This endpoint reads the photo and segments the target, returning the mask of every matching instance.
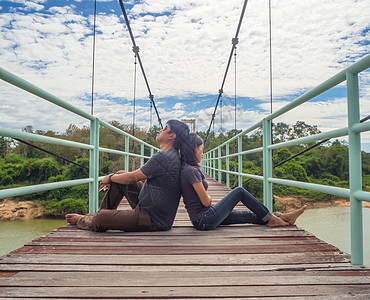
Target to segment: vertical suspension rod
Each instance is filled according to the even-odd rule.
[[[147,78],[144,69],[139,53],[139,48],[136,44],[130,25],[126,12],[124,5],[122,0],[119,0],[119,1],[121,8],[126,24],[133,46],[133,51],[137,56],[142,73],[149,93],[149,98],[155,110],[158,120],[159,125],[160,123],[161,128],[163,128],[163,126],[157,109],[154,100],[154,98],[151,92]]]
[[[245,0],[243,6],[241,14],[236,32],[235,36],[232,40],[232,46],[229,57],[227,65],[223,79],[220,90],[219,91],[218,97],[211,120],[205,139],[204,144],[206,143],[212,124],[214,120],[217,109],[218,104],[220,100],[220,98],[223,92],[223,89],[228,72],[231,60],[235,49],[237,44],[238,44],[238,37],[241,26],[245,11],[246,6],[248,1],[246,0]]]

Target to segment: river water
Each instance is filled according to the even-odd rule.
[[[315,236],[324,241],[335,246],[345,252],[350,253],[350,207],[328,207],[324,208],[310,209],[305,211],[297,220],[296,225],[315,235]],[[364,244],[364,264],[370,267],[370,208],[363,208],[363,222]]]
[[[29,243],[34,239],[38,238],[47,233],[66,224],[65,220],[59,219],[32,219],[34,220],[11,221],[0,221],[0,256],[1,256],[21,247],[25,244]]]
[[[315,235],[322,240],[335,246],[341,250],[350,253],[350,211],[348,207],[327,207],[329,208],[307,209],[301,217],[296,221],[296,225]],[[65,220],[34,219],[36,220],[14,221],[0,221],[0,256],[4,255],[45,234],[56,228],[66,225]],[[364,264],[370,267],[370,208],[363,208],[364,232]]]

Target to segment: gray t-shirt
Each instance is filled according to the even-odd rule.
[[[203,173],[197,167],[189,165],[190,164],[185,163],[182,167],[180,179],[181,185],[182,194],[184,203],[190,218],[192,222],[198,221],[204,214],[208,212],[210,208],[203,205],[192,184],[195,182],[202,182],[206,191],[208,188],[208,184]]]
[[[177,150],[172,149],[154,154],[141,168],[141,172],[148,177],[141,190],[139,196],[139,205],[148,212],[158,229],[165,230],[171,229],[177,210],[181,196],[180,187],[180,182],[179,178],[181,169],[181,164],[178,152]]]

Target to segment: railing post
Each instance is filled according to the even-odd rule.
[[[150,157],[152,157],[154,153],[154,149],[152,148],[150,148]]]
[[[206,171],[208,176],[209,175],[210,177],[210,153],[207,153],[206,160],[207,158],[206,163],[206,167],[207,165]]]
[[[125,152],[128,153],[129,153],[129,137],[127,136],[125,136]],[[126,154],[125,157],[125,167],[124,167],[126,171],[129,171],[129,155]]]
[[[98,177],[99,173],[99,120],[100,119],[96,118],[90,121],[90,145],[94,146],[94,150],[90,150],[89,157],[89,178],[93,178],[93,182],[89,183],[89,213],[95,213],[98,209],[98,193],[99,181]]]
[[[226,172],[227,170],[226,177],[226,185],[229,189],[230,185],[230,174],[228,173],[230,169],[229,166],[229,156],[228,158],[229,152],[229,143],[227,143],[226,146]]]
[[[216,174],[216,169],[215,171],[216,164],[215,159],[216,161],[216,154],[214,149],[212,152],[212,176],[215,180]]]
[[[264,204],[269,210],[271,212],[273,211],[272,194],[272,183],[268,182],[268,178],[272,177],[272,156],[271,151],[266,148],[271,145],[271,121],[265,118],[262,123],[263,127],[263,189],[263,193],[264,199],[263,197]]]
[[[219,147],[218,150],[218,164],[217,162],[218,168],[218,182],[221,183],[222,181],[221,171],[222,167],[222,162],[220,156],[221,158],[221,147]]]
[[[242,176],[240,175],[242,172],[242,155],[240,154],[238,154],[238,174],[239,172],[238,179],[238,186],[241,187],[242,187]],[[238,153],[241,153],[242,151],[242,136],[238,136]]]
[[[144,156],[143,158],[144,154],[144,144],[141,144],[141,156],[142,156],[140,160],[141,166],[145,165],[144,164]]]
[[[363,232],[362,209],[362,201],[358,200],[354,197],[354,192],[362,190],[362,178],[361,155],[361,138],[360,133],[357,133],[352,130],[352,126],[360,122],[359,94],[358,81],[358,75],[348,72],[346,73],[347,85],[347,95],[348,117],[349,153],[349,176],[350,196],[350,213],[351,235],[351,263],[354,265],[363,265]]]

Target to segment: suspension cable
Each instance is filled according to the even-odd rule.
[[[234,126],[235,134],[236,136],[237,124],[237,118],[236,120],[237,114],[237,102],[236,104],[237,98],[237,47],[235,47],[234,60],[234,80],[235,78],[234,85]]]
[[[134,58],[134,74],[133,99],[133,112],[132,131],[132,135],[135,136],[135,125],[136,107],[136,92],[137,74],[137,57],[135,53]],[[134,151],[135,147],[135,140],[132,140],[132,151]],[[134,159],[132,156],[132,160],[134,164]]]
[[[220,130],[222,134],[223,122],[222,114],[223,106],[223,99],[221,95],[220,104]]]
[[[87,167],[70,160],[59,155],[55,153],[49,151],[33,144],[28,142],[21,139],[16,138],[12,138],[24,144],[32,147],[39,150],[51,155],[52,155],[62,160],[80,167],[85,169],[88,170],[90,169]]]
[[[227,65],[226,69],[221,86],[220,90],[219,88],[219,93],[215,108],[211,118],[211,121],[204,141],[204,145],[206,143],[212,123],[214,122],[215,116],[217,109],[218,104],[223,91],[224,84],[226,79],[232,56],[235,48],[238,43],[238,37],[244,14],[246,6],[248,1],[246,0],[244,2],[244,3],[239,21],[239,22],[235,36],[232,40],[232,46]]]
[[[135,41],[130,25],[126,12],[124,5],[122,0],[119,0],[119,1],[121,8],[126,24],[133,45],[132,49],[133,51],[137,56],[142,73],[149,93],[149,98],[155,110],[158,120],[159,125],[163,128],[163,126],[157,109],[154,100],[154,98],[151,92],[147,78],[144,69],[139,53],[139,48],[136,44]]]
[[[96,16],[97,0],[95,0],[94,7],[94,15],[93,34],[93,51],[92,74],[92,84],[91,103],[91,115],[95,114],[94,113],[93,107],[94,97],[94,90],[95,72],[95,55],[96,37]]]
[[[269,64],[270,72],[269,76],[270,90],[270,107],[271,113],[273,112],[272,107],[272,100],[273,96],[272,91],[273,88],[272,87],[273,82],[272,81],[272,35],[271,16],[271,0],[269,0]]]
[[[136,89],[137,71],[137,57],[135,53],[134,58],[134,79],[133,96],[133,129],[132,127],[133,136],[135,136],[135,123],[136,105]]]

